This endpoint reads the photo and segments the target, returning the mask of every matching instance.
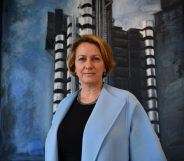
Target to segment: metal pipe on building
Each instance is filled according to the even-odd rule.
[[[154,45],[154,39],[153,22],[151,21],[144,21],[143,24],[143,29],[139,32],[142,34],[145,45],[145,53],[146,63],[145,61],[146,67],[146,73],[147,91],[147,113],[150,120],[156,133],[159,134],[159,123],[158,104],[157,92],[156,83],[156,77],[155,64]]]
[[[63,93],[64,85],[64,74],[65,62],[63,58],[64,58],[64,35],[62,34],[58,34],[60,35],[56,35],[55,40],[55,46],[54,50],[55,54],[55,65],[54,82],[54,87],[53,104],[53,112],[55,112],[58,104],[64,97],[64,91]]]

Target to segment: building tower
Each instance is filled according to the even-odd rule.
[[[147,93],[147,113],[152,123],[153,127],[157,134],[159,134],[159,123],[158,112],[157,93],[156,79],[155,66],[155,58],[154,39],[154,29],[153,22],[151,21],[144,21],[143,24],[143,30],[141,31],[145,45],[144,50],[145,48],[146,60],[146,83],[147,89],[146,87]]]
[[[93,34],[97,35],[101,37],[109,43],[111,44],[111,38],[112,20],[112,0],[81,0],[81,1],[78,8],[79,8],[79,35],[88,34]]]
[[[157,90],[158,98],[160,129],[160,140],[162,144],[163,148],[168,160],[173,161],[184,161],[184,97],[184,44],[183,46],[184,38],[184,5],[183,0],[161,0],[161,8],[162,10],[155,14],[155,36],[156,42],[155,47],[156,55],[155,53],[156,62]]]
[[[81,1],[78,8],[79,8],[79,18],[78,18],[79,20],[77,25],[79,26],[79,35],[90,34],[94,34],[94,22],[93,9],[93,5],[92,0],[81,0]]]
[[[92,0],[94,1],[95,13],[95,32],[96,30],[95,34],[101,37],[105,40],[110,44],[111,44],[111,39],[112,23],[112,2],[114,1],[110,0]]]
[[[130,78],[129,66],[130,66],[128,50],[128,33],[120,28],[122,27],[113,26],[112,29],[112,45],[113,55],[116,61],[116,67],[110,75],[109,78],[109,83],[119,88],[129,90],[130,82],[129,78]]]
[[[128,37],[128,42],[127,46],[129,65],[129,89],[138,99],[142,104],[145,108],[146,106],[146,101],[145,87],[146,89],[145,80],[146,76],[145,67],[145,58],[144,45],[144,41],[142,41],[142,36],[139,29],[132,28],[127,31]]]
[[[55,13],[55,42],[54,47],[55,59],[54,78],[54,86],[53,105],[53,111],[54,113],[60,101],[65,97],[67,93],[66,86],[66,77],[67,79],[66,70],[66,17],[63,13],[63,11],[58,9]]]
[[[145,21],[143,29],[130,29],[127,31],[122,30],[122,28],[114,26],[112,28],[112,41],[113,53],[117,63],[117,66],[109,78],[109,83],[119,88],[125,89],[131,91],[138,99],[144,107],[157,134],[159,134],[159,124],[158,113],[157,94],[156,81],[155,68],[154,41],[153,26],[153,22],[149,21]]]
[[[67,55],[69,52],[69,50],[74,41],[78,36],[79,38],[79,33],[78,35],[79,30],[76,24],[77,24],[77,20],[78,20],[76,17],[72,16],[68,16],[67,19]],[[79,87],[77,79],[68,72],[70,71],[67,71],[67,94],[69,94],[75,92]]]
[[[65,94],[65,85],[64,87],[65,81],[65,65],[66,67],[65,63],[64,46],[64,41],[65,35],[63,34],[58,34],[60,35],[56,35],[55,40],[55,61],[54,78],[54,87],[53,104],[53,113],[56,110],[57,106],[62,99],[64,98]]]
[[[61,100],[65,97],[67,93],[66,84],[66,80],[67,76],[66,71],[66,17],[63,13],[63,10],[59,9],[56,9],[54,13],[49,11],[48,16],[47,36],[46,39],[46,49],[51,51],[51,54],[54,54],[54,80],[53,99],[53,111],[54,113],[57,107],[57,106]]]

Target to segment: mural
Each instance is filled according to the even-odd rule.
[[[112,75],[108,77],[105,81],[116,86],[132,91],[139,99],[144,106],[156,131],[160,137],[161,142],[167,157],[169,161],[180,161],[184,160],[184,101],[183,97],[184,93],[184,49],[182,43],[184,40],[184,30],[183,5],[181,0],[170,0],[166,2],[165,0],[104,0],[100,1],[90,0],[84,2],[103,6],[104,5],[109,6],[103,10],[99,10],[99,16],[101,12],[105,13],[107,17],[103,16],[99,19],[95,21],[96,26],[92,23],[85,26],[85,23],[89,20],[79,20],[81,28],[76,25],[75,29],[71,27],[71,37],[69,36],[67,23],[76,24],[78,18],[87,11],[82,10],[83,0],[42,0],[38,1],[32,0],[7,0],[2,2],[1,27],[1,95],[0,118],[0,160],[5,161],[25,161],[29,160],[44,161],[44,141],[51,123],[53,112],[60,100],[73,90],[77,90],[77,83],[73,78],[69,78],[64,64],[60,66],[66,56],[67,50],[75,37],[82,33],[86,32],[100,35],[111,44],[116,58],[119,65]],[[106,30],[102,30],[96,25],[103,26]],[[63,77],[60,69],[63,66]],[[63,45],[59,45],[62,39]],[[91,8],[97,11],[96,7]],[[67,17],[71,20],[67,22]],[[104,21],[106,25],[100,21]],[[62,90],[58,89],[62,86]]]

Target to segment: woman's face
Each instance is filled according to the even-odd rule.
[[[75,70],[76,74],[78,77],[81,84],[82,85],[97,85],[102,83],[102,76],[105,71],[105,67],[100,51],[97,46],[93,45],[95,44],[85,42],[79,45],[76,50],[75,65]]]

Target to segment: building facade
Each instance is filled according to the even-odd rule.
[[[159,108],[160,124],[160,139],[167,157],[169,161],[180,161],[184,160],[184,120],[184,98],[183,100],[184,92],[184,48],[183,44],[184,40],[184,5],[182,0],[161,0],[162,7],[162,11],[155,14],[155,25],[156,35],[155,40],[156,52],[155,56],[157,61],[156,62],[157,83],[158,99]]]
[[[153,32],[154,27],[152,21],[144,21],[142,29],[130,29],[127,31],[122,30],[120,27],[113,26],[112,31],[112,43],[113,53],[117,63],[117,66],[109,77],[109,83],[119,88],[128,90],[134,94],[138,99],[144,107],[157,134],[159,134],[159,124],[158,111],[157,92],[156,81],[155,62],[155,58],[154,35],[154,30]]]

